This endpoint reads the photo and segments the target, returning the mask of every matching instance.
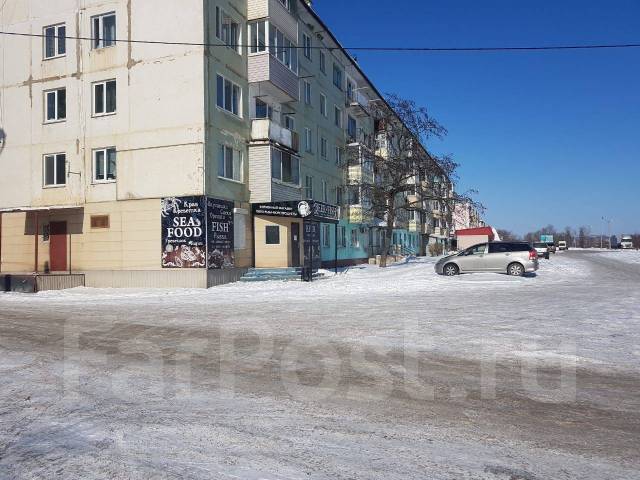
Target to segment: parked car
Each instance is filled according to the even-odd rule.
[[[555,254],[557,250],[556,245],[553,243],[547,243],[548,248],[550,253],[551,253]]]
[[[538,255],[535,249],[525,242],[489,242],[473,246],[453,255],[442,258],[436,263],[435,268],[436,273],[447,276],[454,276],[462,273],[481,272],[492,272],[505,273],[515,276],[522,276],[526,273],[536,272],[539,268]]]
[[[532,245],[536,251],[538,255],[538,257],[543,257],[548,260],[550,257],[550,250],[548,244],[543,242],[536,242]]]
[[[558,250],[563,251],[565,251],[569,249],[566,241],[559,241],[558,244]]]

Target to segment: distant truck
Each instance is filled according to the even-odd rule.
[[[631,235],[622,235],[621,237],[620,248],[623,249],[633,249],[633,241]]]
[[[558,249],[561,251],[565,251],[569,249],[568,246],[567,242],[563,240],[562,240],[558,242]]]

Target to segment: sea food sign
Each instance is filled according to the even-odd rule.
[[[234,267],[233,224],[233,203],[201,196],[191,196],[187,197],[172,197],[162,199],[162,268],[209,268],[213,269],[230,268]]]

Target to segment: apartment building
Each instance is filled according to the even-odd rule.
[[[478,208],[468,202],[456,204],[454,207],[452,214],[452,229],[455,231],[473,228],[484,227],[485,223],[482,219]]]
[[[317,265],[350,264],[368,260],[375,246],[374,220],[367,215],[367,199],[348,184],[351,176],[372,175],[365,158],[374,153],[374,120],[368,105],[382,97],[311,7],[301,0],[214,0],[185,6],[173,1],[135,2],[128,0],[58,0],[54,2],[6,0],[1,20],[3,30],[34,35],[0,37],[3,59],[1,118],[3,176],[0,180],[0,272],[84,272],[88,286],[206,286],[233,279],[250,267],[297,267],[310,258]],[[345,171],[342,157],[356,150],[363,161]]]

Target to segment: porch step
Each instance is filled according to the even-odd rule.
[[[301,281],[302,268],[255,268],[250,270],[239,280],[242,282],[260,282],[276,280],[281,281]],[[313,274],[313,278],[316,279],[322,278],[325,274],[317,272]]]

